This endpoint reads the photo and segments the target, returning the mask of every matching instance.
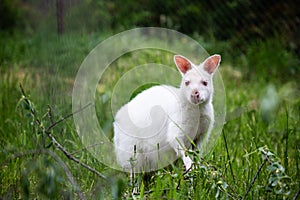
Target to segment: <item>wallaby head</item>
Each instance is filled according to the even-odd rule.
[[[220,63],[221,59],[221,55],[213,55],[207,58],[204,62],[197,66],[190,61],[186,58],[180,55],[175,55],[174,58],[175,63],[182,76],[182,80],[180,88],[183,94],[190,103],[197,105],[210,101],[211,101],[211,97],[213,93],[213,85],[212,78],[214,73],[218,67]]]

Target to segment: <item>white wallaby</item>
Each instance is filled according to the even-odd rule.
[[[220,63],[221,59],[221,55],[212,55],[199,65],[194,64],[186,58],[180,55],[174,55],[174,61],[182,77],[180,88],[164,85],[154,86],[142,92],[121,108],[117,113],[115,117],[114,128],[114,139],[115,151],[118,163],[124,170],[133,173],[152,171],[170,164],[176,159],[181,157],[187,171],[192,165],[192,160],[184,152],[191,146],[193,140],[199,148],[204,136],[209,137],[214,123],[214,111],[212,102],[213,92],[213,75]]]

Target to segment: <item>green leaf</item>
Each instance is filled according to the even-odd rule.
[[[53,142],[50,142],[49,144],[44,147],[46,148],[50,148],[53,144]]]
[[[29,110],[30,109],[30,105],[28,103],[24,98],[21,102],[21,107],[26,110]]]

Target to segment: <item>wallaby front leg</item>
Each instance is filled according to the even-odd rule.
[[[177,156],[182,158],[185,168],[186,172],[187,171],[191,168],[192,164],[192,161],[190,157],[185,154],[186,149],[187,150],[182,140],[177,138],[176,137],[175,141],[172,142],[171,145],[175,152],[176,152]]]
[[[183,161],[185,166],[185,170],[187,171],[192,167],[192,163],[193,163],[189,156],[187,156],[183,155],[182,158]]]

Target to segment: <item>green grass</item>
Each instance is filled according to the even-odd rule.
[[[132,187],[128,174],[113,170],[102,164],[85,149],[76,132],[72,119],[67,119],[50,130],[51,134],[77,159],[93,167],[108,178],[105,180],[67,158],[51,141],[35,122],[38,117],[44,128],[72,112],[71,103],[72,86],[77,70],[84,58],[93,47],[106,36],[102,35],[67,35],[60,37],[48,34],[31,37],[11,36],[5,35],[5,40],[0,41],[5,48],[0,51],[0,131],[0,197],[4,199],[71,199],[83,196],[87,199],[137,198],[162,199],[243,199],[246,195],[246,199],[293,199],[300,186],[300,133],[300,89],[296,78],[279,78],[282,73],[293,74],[296,69],[282,65],[292,66],[295,59],[293,55],[277,45],[278,56],[283,55],[286,61],[276,62],[272,56],[273,49],[269,52],[269,41],[251,46],[244,56],[223,60],[220,70],[224,80],[227,98],[227,112],[226,123],[213,151],[201,159],[196,152],[189,152],[197,165],[189,172],[184,174],[181,161],[167,169],[162,169],[152,174],[147,182],[143,181],[141,174],[134,177],[140,192],[132,196]],[[163,59],[170,60],[170,56],[162,52],[147,51],[128,54],[124,59],[117,60],[104,79],[107,84],[103,87],[99,86],[96,98],[96,110],[102,126],[112,135],[112,116],[110,110],[109,91],[124,71],[124,66],[134,66],[145,63],[155,53],[155,61],[159,62]],[[22,84],[32,104],[25,104],[18,83]],[[270,108],[261,103],[265,99],[269,100],[274,98],[278,100]],[[268,60],[273,65],[271,76],[266,72]],[[35,110],[36,115],[32,116],[30,108]],[[255,67],[255,72],[251,72],[251,65]],[[269,95],[268,88],[273,88]]]

